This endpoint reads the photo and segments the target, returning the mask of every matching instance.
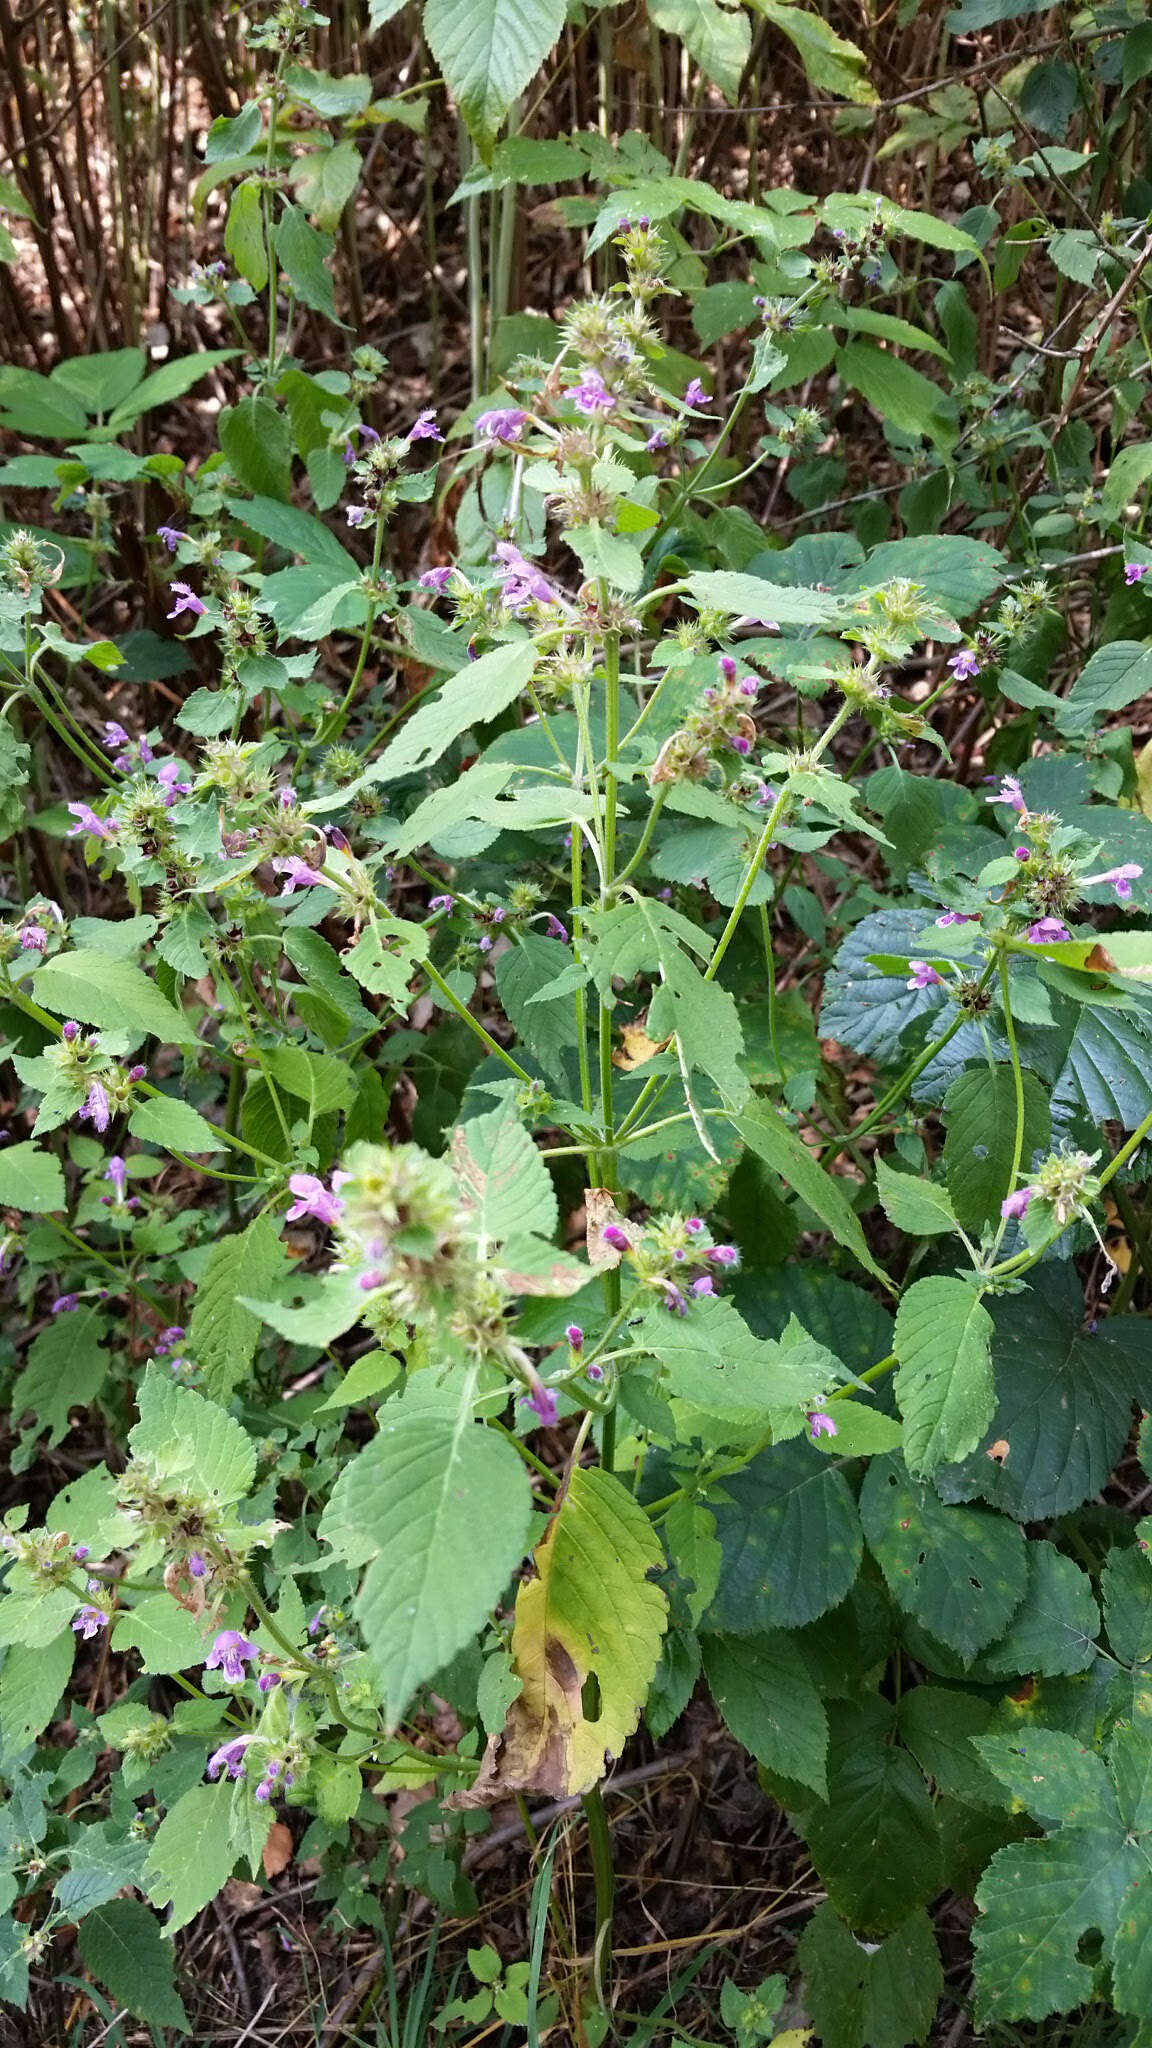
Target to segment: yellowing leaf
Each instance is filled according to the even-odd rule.
[[[624,1046],[612,1054],[612,1063],[623,1071],[631,1072],[645,1064],[664,1050],[671,1041],[667,1038],[659,1042],[650,1037],[642,1023],[623,1024],[620,1031]]]
[[[534,1557],[538,1576],[521,1586],[516,1603],[511,1659],[523,1690],[510,1706],[502,1733],[491,1739],[481,1776],[458,1803],[483,1804],[517,1790],[563,1797],[592,1789],[635,1728],[659,1658],[668,1613],[664,1594],[646,1575],[664,1562],[661,1546],[645,1514],[618,1480],[603,1471],[578,1469]],[[600,1708],[595,1718],[586,1717],[582,1690],[590,1676],[597,1680]]]

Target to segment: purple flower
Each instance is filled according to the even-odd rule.
[[[185,581],[173,581],[169,587],[170,593],[176,595],[177,601],[172,611],[167,614],[169,619],[173,619],[188,611],[196,616],[204,615],[206,606]]]
[[[703,1220],[697,1217],[691,1217],[686,1220],[684,1227],[687,1233],[694,1236],[699,1234],[704,1230],[705,1226]]]
[[[21,950],[41,952],[46,950],[48,939],[47,933],[43,927],[34,924],[23,927],[20,938]]]
[[[217,1749],[210,1758],[206,1768],[208,1777],[215,1781],[223,1768],[233,1781],[243,1776],[245,1751],[252,1737],[242,1736],[230,1740]]]
[[[418,579],[418,587],[441,595],[449,584],[454,573],[451,565],[441,565],[423,572]]]
[[[1069,940],[1072,935],[1058,918],[1046,916],[1031,924],[1025,935],[1028,942],[1034,944],[1054,943]]]
[[[420,413],[410,429],[407,437],[408,441],[431,440],[443,444],[444,436],[438,429],[434,410],[426,409]]]
[[[692,1283],[691,1292],[694,1297],[711,1297],[715,1295],[715,1289],[713,1281],[710,1276],[705,1275],[698,1278]]]
[[[948,659],[947,665],[952,671],[955,680],[960,681],[977,676],[980,672],[980,664],[974,649],[962,649]]]
[[[58,1296],[50,1305],[50,1313],[54,1316],[72,1311],[78,1306],[80,1297],[76,1292]]]
[[[297,1173],[290,1176],[289,1187],[296,1200],[287,1213],[286,1221],[294,1221],[308,1216],[330,1227],[336,1224],[343,1212],[344,1203],[338,1196],[328,1190],[317,1176],[307,1173]]]
[[[1025,1187],[1010,1194],[1001,1204],[1001,1217],[1006,1220],[1023,1218],[1029,1205],[1038,1191],[1033,1187]]]
[[[935,920],[936,926],[942,928],[958,925],[963,925],[969,922],[979,922],[979,914],[967,914],[949,910]]]
[[[275,1672],[268,1672],[261,1675],[258,1681],[258,1690],[262,1693],[267,1693],[282,1682],[281,1674]]]
[[[148,1071],[146,1065],[137,1063],[128,1070],[128,1080],[133,1083],[139,1083],[145,1079]]]
[[[475,421],[475,431],[481,438],[507,444],[519,441],[529,418],[528,412],[515,408],[496,408],[484,412]]]
[[[1117,898],[1122,901],[1130,900],[1132,894],[1131,881],[1142,877],[1143,867],[1132,862],[1114,867],[1097,875],[1083,877],[1081,885],[1086,888],[1091,886],[1110,885],[1114,887]]]
[[[814,1442],[824,1435],[834,1438],[837,1434],[837,1426],[829,1414],[821,1411],[814,1411],[807,1414],[807,1420],[811,1438]]]
[[[346,508],[345,518],[347,526],[354,528],[358,528],[364,523],[368,516],[367,508],[362,505],[351,505]]]
[[[82,802],[70,802],[67,807],[70,814],[78,820],[77,824],[70,829],[68,836],[73,837],[85,833],[100,839],[106,839],[112,836],[112,828],[97,816],[90,806]]]
[[[659,1284],[663,1291],[663,1305],[668,1313],[681,1317],[688,1316],[688,1303],[680,1289],[669,1280],[662,1280]]]
[[[323,1604],[315,1611],[308,1624],[308,1633],[311,1638],[315,1638],[319,1631],[323,1622],[326,1610]]]
[[[908,963],[912,971],[910,977],[905,985],[908,989],[921,990],[937,985],[942,985],[942,977],[928,962],[911,960]]]
[[[96,1607],[87,1604],[80,1607],[72,1621],[71,1626],[86,1641],[90,1641],[107,1625],[109,1617]]]
[[[157,779],[166,792],[165,801],[167,807],[171,807],[179,795],[190,793],[192,784],[180,779],[182,763],[170,762],[163,765],[157,772]]]
[[[102,1134],[107,1130],[110,1121],[111,1111],[107,1091],[101,1082],[94,1079],[89,1085],[87,1096],[84,1104],[77,1113],[79,1120],[91,1120],[96,1131]]]
[[[200,1551],[193,1551],[188,1557],[188,1567],[191,1578],[202,1579],[208,1574],[208,1562]]]
[[[759,685],[756,679],[750,676],[744,679],[739,686],[740,694],[753,699],[758,695]]]
[[[630,1250],[630,1241],[625,1232],[618,1224],[608,1224],[602,1232],[603,1241],[613,1249],[623,1252]]]
[[[117,1202],[122,1202],[124,1198],[127,1174],[126,1161],[117,1154],[109,1159],[103,1178],[113,1183]]]
[[[726,1267],[735,1267],[739,1262],[739,1251],[736,1246],[729,1244],[720,1244],[704,1252],[704,1257],[711,1263]]]
[[[280,893],[284,895],[292,895],[298,886],[308,886],[323,883],[323,876],[298,856],[289,856],[272,860],[273,871],[287,878]]]
[[[758,789],[756,799],[756,808],[761,809],[771,809],[778,800],[778,793],[774,788],[762,782]]]
[[[225,1630],[217,1634],[205,1662],[205,1670],[221,1669],[228,1681],[234,1683],[241,1682],[245,1677],[244,1663],[258,1657],[258,1647],[246,1639],[238,1630]]]
[[[711,402],[712,395],[706,391],[698,378],[692,378],[684,394],[684,403],[686,407],[693,409],[700,409]]]
[[[546,929],[546,935],[565,944],[569,944],[569,932],[562,922],[554,915],[550,913],[547,920]]]
[[[1018,778],[1008,774],[1002,778],[996,791],[986,798],[986,802],[993,804],[1008,804],[1018,813],[1023,813],[1027,810]]]
[[[90,1554],[90,1547],[86,1545],[82,1544],[75,1547],[72,1554],[75,1561],[82,1562],[87,1559]]]
[[[76,1020],[67,1020],[62,1027],[62,1036],[64,1041],[69,1044],[74,1043],[79,1034],[80,1027]]]
[[[1124,572],[1124,580],[1127,585],[1133,585],[1140,581],[1147,573],[1150,565],[1144,564],[1131,563],[1126,565]]]
[[[566,1329],[566,1336],[568,1344],[573,1351],[578,1352],[582,1349],[584,1341],[584,1332],[580,1325],[570,1324]]]
[[[585,1378],[589,1381],[595,1383],[601,1382],[604,1377],[604,1370],[602,1366],[594,1362],[588,1364],[585,1369]]]
[[[751,742],[746,736],[738,734],[730,736],[729,743],[733,749],[741,756],[747,756],[751,750]]]
[[[1031,850],[1026,846],[1019,846],[1013,850],[1013,856],[1017,861],[1026,862],[1031,859]]]
[[[455,899],[449,894],[440,894],[430,899],[428,908],[430,912],[442,911],[446,914],[451,914]]]
[[[555,1424],[558,1414],[558,1397],[554,1390],[538,1383],[526,1398],[524,1404],[535,1412],[542,1426],[548,1427]]]
[[[184,532],[169,525],[160,525],[157,529],[157,536],[163,543],[170,553],[175,554],[177,548],[180,543],[188,539],[188,535]]]
[[[495,571],[503,586],[503,600],[509,609],[516,611],[532,600],[545,605],[559,602],[558,594],[539,568],[525,557],[513,542],[501,542],[496,545],[495,554],[501,566]]]
[[[104,727],[104,738],[102,743],[106,750],[113,754],[132,745],[131,737],[123,726],[116,721],[106,721]]]
[[[666,449],[669,444],[669,436],[667,431],[658,428],[652,432],[645,443],[646,451],[650,453],[655,453]]]
[[[610,412],[615,409],[617,402],[616,396],[607,388],[599,372],[587,366],[581,373],[580,382],[570,393],[578,410],[588,416]]]

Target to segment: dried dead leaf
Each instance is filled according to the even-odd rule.
[[[265,1874],[269,1879],[277,1876],[291,1863],[294,1851],[294,1844],[291,1831],[283,1821],[275,1821],[272,1826],[262,1851],[262,1861]]]

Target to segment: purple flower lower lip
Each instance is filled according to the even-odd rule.
[[[176,596],[177,601],[172,611],[167,614],[169,619],[173,619],[188,611],[197,617],[203,615],[206,609],[205,605],[185,581],[173,581],[169,587],[170,593]]]
[[[205,1669],[221,1669],[226,1679],[234,1683],[242,1681],[245,1676],[244,1663],[256,1659],[259,1653],[258,1647],[244,1638],[240,1631],[226,1630],[218,1633],[205,1660]]]
[[[331,1193],[317,1176],[306,1173],[290,1175],[289,1188],[296,1200],[287,1213],[286,1220],[293,1221],[308,1217],[321,1222],[330,1227],[337,1223],[344,1210],[344,1203],[335,1193]]]

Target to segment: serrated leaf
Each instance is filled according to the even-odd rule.
[[[154,1836],[145,1871],[145,1886],[153,1905],[172,1908],[163,1928],[168,1937],[189,1922],[224,1887],[238,1857],[231,1839],[230,1814],[233,1786],[226,1777],[216,1784],[198,1784],[186,1792],[166,1814]]]
[[[174,1385],[168,1376],[155,1367],[150,1367],[139,1390],[139,1420],[129,1433],[128,1444],[132,1454],[157,1482],[180,1482],[223,1505],[232,1505],[246,1495],[256,1471],[256,1450],[241,1424],[216,1404],[187,1388]]]
[[[533,644],[520,642],[497,646],[443,685],[438,696],[415,712],[368,773],[367,780],[373,783],[388,782],[417,773],[437,762],[455,740],[472,727],[487,724],[513,703],[530,681],[539,657]]]
[[[872,1462],[860,1496],[860,1516],[865,1536],[896,1602],[925,1628],[970,1662],[976,1652],[1002,1635],[1023,1600],[1027,1584],[1027,1548],[1018,1526],[986,1512],[943,1504],[930,1482],[913,1480],[896,1454]]]
[[[1081,1104],[1096,1122],[1114,1121],[1133,1131],[1152,1108],[1152,1023],[1143,1011],[1112,1010],[1089,1004],[1082,1005],[1063,1069],[1052,1092],[1052,1108],[1058,1119]]]
[[[891,354],[867,342],[855,341],[842,345],[837,353],[837,367],[846,384],[856,390],[885,419],[905,433],[928,437],[942,449],[950,446],[957,432],[946,416],[944,392],[921,373]]]
[[[1005,1636],[982,1652],[981,1668],[997,1676],[1035,1675],[1064,1676],[1087,1670],[1096,1659],[1100,1620],[1089,1577],[1072,1559],[1062,1554],[1049,1542],[1035,1539],[1028,1544],[1029,1579],[1025,1596]]]
[[[690,594],[702,608],[716,608],[730,617],[742,617],[754,622],[791,626],[831,625],[845,620],[849,609],[848,601],[835,595],[773,583],[755,576],[729,571],[698,572],[687,579]]]
[[[894,1386],[904,1423],[903,1446],[907,1469],[919,1478],[932,1472],[942,1463],[966,1456],[978,1444],[992,1418],[996,1402],[989,1354],[993,1323],[977,1292],[962,1280],[939,1276],[915,1282],[903,1295],[896,1317],[894,1346],[899,1365]]]
[[[235,357],[240,351],[234,347],[194,351],[165,364],[145,378],[119,405],[106,424],[109,435],[118,436],[140,416],[184,395],[216,366]]]
[[[857,1928],[880,1932],[898,1926],[911,1910],[929,1900],[942,1882],[939,1832],[925,1783],[910,1755],[886,1739],[893,1711],[877,1700],[875,1710],[863,1715],[856,1706],[836,1706],[831,1715],[827,1803],[805,1811],[803,1825],[812,1859],[834,1907]]]
[[[947,1134],[943,1158],[949,1193],[960,1223],[974,1234],[1000,1219],[1001,1203],[1012,1190],[1011,1178],[1016,1136],[1017,1113],[1014,1075],[1011,1066],[998,1065],[990,1070],[987,1066],[963,1072],[948,1089],[944,1105]],[[1033,1073],[1022,1073],[1024,1108],[1021,1172],[1026,1176],[1036,1153],[1048,1150],[1051,1124],[1049,1093]]]
[[[1152,1338],[1142,1317],[1105,1318],[1093,1333],[1084,1329],[1083,1291],[1073,1268],[1050,1265],[1041,1269],[1025,1292],[994,1302],[991,1352],[998,1402],[984,1442],[961,1466],[942,1468],[936,1485],[949,1501],[983,1498],[1021,1521],[1044,1520],[1068,1513],[1103,1488],[1127,1437],[1134,1399],[1152,1400]]]
[[[451,1140],[451,1158],[470,1232],[490,1246],[521,1234],[548,1237],[557,1229],[559,1213],[550,1172],[509,1096],[495,1109],[454,1128]]]
[[[719,1590],[707,1617],[713,1629],[727,1634],[803,1626],[842,1601],[856,1579],[862,1551],[860,1525],[853,1496],[841,1474],[804,1441],[776,1444],[723,1483],[724,1500],[716,1493],[711,1503],[724,1558]]]
[[[563,30],[565,0],[426,0],[423,25],[432,53],[483,155],[489,154],[497,131],[514,99],[532,79]]]
[[[891,1285],[868,1248],[861,1225],[841,1185],[827,1173],[793,1129],[768,1104],[758,1103],[754,1110],[736,1119],[736,1128],[746,1144],[775,1171],[854,1258],[885,1285]]]
[[[390,1721],[398,1720],[415,1691],[465,1646],[500,1597],[528,1545],[532,1502],[526,1471],[511,1444],[480,1426],[463,1407],[459,1414],[384,1412],[377,1436],[342,1472],[321,1518],[320,1533],[349,1564],[369,1566],[353,1605],[381,1683]]]
[[[796,1957],[805,1974],[804,2001],[824,2048],[906,2048],[927,2038],[945,1984],[933,1925],[923,1909],[914,1912],[878,1944],[859,1942],[828,1901],[819,1906],[804,1930]]]
[[[941,1793],[974,1806],[1000,1808],[1007,1802],[1000,1785],[979,1760],[972,1745],[973,1738],[989,1733],[995,1712],[990,1702],[972,1693],[963,1693],[932,1684],[921,1684],[902,1695],[899,1705],[899,1729],[901,1738]]]
[[[0,1671],[0,1748],[14,1754],[26,1748],[50,1723],[72,1671],[77,1637],[68,1629],[43,1646],[14,1643],[7,1648]]]
[[[757,1760],[771,1770],[807,1786],[823,1797],[825,1793],[828,1732],[825,1710],[800,1653],[786,1634],[774,1632],[736,1636],[705,1636],[702,1641],[704,1671],[715,1700],[731,1733]]]
[[[261,1328],[259,1318],[241,1302],[240,1296],[270,1297],[288,1262],[274,1216],[257,1217],[244,1231],[219,1242],[199,1281],[189,1325],[189,1344],[199,1364],[207,1390],[214,1399],[225,1403],[249,1372]]]
[[[360,151],[351,139],[345,139],[332,147],[313,150],[297,160],[293,168],[292,179],[302,205],[322,229],[333,231],[338,227],[345,206],[356,190],[362,166]]]
[[[87,1970],[126,2009],[149,2025],[189,2030],[191,2024],[174,1982],[175,1953],[171,1942],[165,1941],[156,1917],[138,1900],[116,1898],[87,1917],[79,1933],[79,1949]]]
[[[913,1173],[897,1171],[885,1159],[876,1160],[877,1193],[885,1212],[897,1228],[916,1236],[926,1237],[954,1231],[958,1223],[947,1190]]]
[[[14,1420],[29,1410],[36,1417],[36,1433],[48,1429],[47,1448],[55,1447],[69,1431],[71,1407],[82,1407],[94,1400],[104,1381],[109,1361],[102,1346],[111,1325],[94,1305],[86,1304],[56,1317],[32,1342],[24,1368],[13,1385],[9,1402]]]
[[[744,12],[720,5],[717,0],[649,0],[649,18],[655,28],[667,34],[677,36],[705,76],[720,87],[731,103],[735,99],[751,47],[751,25]]]
[[[513,1667],[523,1689],[509,1709],[502,1736],[491,1743],[480,1778],[462,1803],[484,1802],[509,1790],[548,1792],[561,1797],[589,1790],[603,1777],[606,1761],[618,1757],[635,1727],[658,1661],[667,1618],[665,1595],[647,1576],[663,1562],[662,1548],[645,1513],[617,1478],[599,1469],[578,1467],[534,1557],[537,1575],[518,1590],[513,1635]],[[583,1688],[591,1677],[598,1686],[598,1713],[588,1719]]]
[[[691,956],[708,950],[708,941],[685,917],[654,899],[639,898],[588,920],[585,933],[587,963],[603,1000],[610,1005],[616,1000],[613,980],[631,981],[641,972],[659,976],[648,1009],[647,1030],[658,1043],[675,1036],[686,1066],[710,1076],[726,1101],[739,1103],[747,1094],[747,1082],[739,1064],[744,1042],[733,995],[716,981],[707,982]]]
[[[731,1302],[721,1297],[695,1299],[682,1319],[661,1309],[650,1310],[633,1334],[633,1342],[654,1355],[662,1364],[664,1390],[713,1416],[750,1428],[771,1409],[808,1408],[841,1377],[838,1360],[811,1340],[795,1347],[755,1337]]]
[[[145,1031],[163,1043],[195,1047],[199,1041],[184,1014],[169,1003],[144,971],[125,960],[117,959],[93,949],[58,954],[35,971],[31,981],[37,1001],[56,1015],[107,1029]]]
[[[674,1503],[660,1523],[661,1535],[670,1560],[679,1578],[685,1582],[685,1600],[693,1625],[697,1624],[711,1603],[717,1589],[722,1562],[722,1551],[715,1534],[715,1518],[709,1509],[699,1501],[682,1498]]]
[[[140,1654],[144,1671],[149,1674],[164,1674],[184,1670],[202,1662],[205,1652],[205,1639],[194,1616],[166,1592],[146,1597],[120,1615],[113,1633],[113,1646],[118,1651],[135,1648]]]
[[[935,1020],[944,1009],[944,997],[938,988],[909,990],[905,985],[906,977],[885,973],[872,964],[871,956],[897,954],[906,957],[917,952],[916,935],[923,930],[923,915],[915,911],[892,909],[871,913],[857,924],[839,948],[825,982],[819,1034],[865,1054],[878,1054],[895,1064],[898,1044],[911,1026],[925,1019]]]
[[[68,1205],[63,1172],[60,1163],[53,1154],[29,1141],[23,1141],[5,1148],[0,1154],[0,1204],[32,1215],[62,1210]]]
[[[225,1150],[225,1141],[220,1132],[189,1104],[176,1097],[157,1095],[142,1102],[133,1112],[129,1120],[129,1128],[133,1135],[173,1151],[198,1154]]]

